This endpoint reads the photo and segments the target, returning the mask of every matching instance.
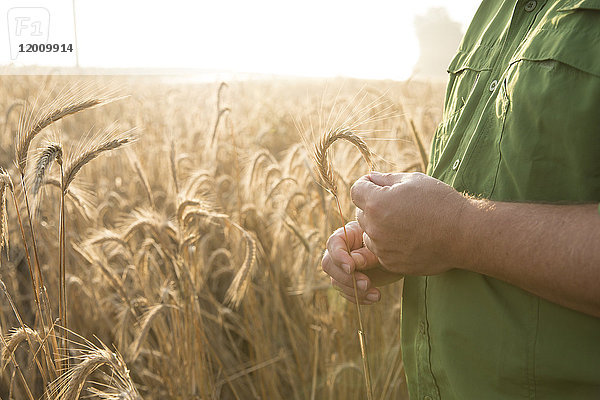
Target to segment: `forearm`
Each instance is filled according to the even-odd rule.
[[[493,202],[470,199],[463,211],[457,229],[458,245],[451,251],[456,263],[463,268],[505,281],[560,305],[600,317],[600,220],[597,205],[553,205]]]

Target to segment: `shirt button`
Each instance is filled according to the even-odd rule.
[[[524,9],[525,9],[526,12],[530,12],[534,10],[535,9],[537,5],[537,1],[533,0],[531,0],[527,2]]]
[[[452,166],[452,170],[456,171],[458,168],[460,164],[460,159],[456,159],[458,160],[455,160]]]
[[[494,92],[497,86],[498,86],[498,82],[497,80],[493,80],[490,84],[489,88],[490,92]]]

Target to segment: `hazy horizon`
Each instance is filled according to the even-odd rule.
[[[436,0],[428,0],[417,3],[401,4],[387,0],[376,0],[365,6],[360,2],[325,1],[308,0],[302,3],[283,3],[272,0],[260,0],[251,3],[231,0],[218,2],[203,1],[192,3],[176,0],[168,2],[132,0],[127,2],[107,0],[101,4],[67,0],[52,3],[48,0],[9,0],[0,5],[0,12],[6,15],[10,25],[15,9],[28,11],[40,7],[48,8],[50,37],[47,43],[75,42],[78,49],[79,64],[82,68],[139,69],[193,69],[217,72],[302,77],[330,77],[341,76],[357,78],[402,80],[411,76],[419,55],[419,46],[414,27],[415,18],[433,7],[444,7],[446,3]],[[19,26],[8,26],[7,34],[0,35],[0,65],[29,65],[71,67],[76,66],[75,53],[21,53],[13,60],[17,39],[14,35]],[[459,23],[464,31],[478,4],[478,0],[453,2],[448,12],[451,19]],[[18,21],[23,32],[27,22]]]

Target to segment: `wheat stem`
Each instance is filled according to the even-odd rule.
[[[367,395],[367,400],[372,400],[373,398],[371,377],[369,364],[368,361],[368,355],[366,341],[366,335],[363,326],[360,303],[359,301],[355,271],[352,271],[352,277],[353,287],[355,299],[356,309],[359,326],[358,334],[361,351],[361,355],[363,363],[363,369]],[[351,250],[349,246],[349,241],[346,228],[346,223],[344,218],[338,196],[334,195],[335,200],[337,205],[341,220],[344,233],[347,253],[351,256]]]
[[[25,391],[29,400],[34,400],[33,394],[32,394],[30,389],[25,378],[19,365],[16,359],[12,353],[10,355],[11,361],[15,367],[19,374],[19,376],[21,380]],[[8,343],[7,343],[2,335],[0,335],[0,340],[2,343],[3,347],[8,347]]]
[[[34,276],[33,269],[30,258],[29,251],[23,226],[18,204],[15,193],[14,189],[11,181],[11,192],[17,216],[19,226],[24,245],[24,249],[25,253],[33,289],[36,304],[39,310],[41,316],[41,311],[38,293],[36,287],[36,281]]]
[[[25,202],[27,213],[28,221],[31,233],[34,256],[35,261],[38,284],[36,290],[40,289],[44,287],[44,283],[43,276],[41,270],[38,253],[35,233],[32,222],[31,214],[25,182],[25,178],[23,174],[21,174],[21,185]]]
[[[67,368],[69,364],[68,351],[67,347],[68,343],[67,339],[68,333],[66,285],[65,240],[65,190],[61,190],[60,202],[59,225],[59,316],[64,329],[63,335],[61,335],[61,341],[63,353],[63,360],[61,360],[61,371],[64,363]],[[62,161],[59,161],[61,180],[61,187],[64,187],[64,171]]]
[[[313,148],[313,159],[316,165],[316,169],[322,180],[326,189],[334,196],[340,216],[345,237],[346,249],[349,255],[351,254],[345,223],[340,203],[338,198],[333,166],[329,158],[327,153],[332,144],[339,140],[344,140],[349,142],[358,149],[366,162],[370,171],[373,167],[372,158],[372,154],[364,140],[354,133],[351,129],[341,127],[326,132],[321,139],[320,143]],[[366,341],[361,312],[355,275],[353,271],[352,277],[358,323],[360,327],[358,331],[366,390],[368,400],[372,400],[373,398],[370,369],[368,361],[368,354],[366,345]]]

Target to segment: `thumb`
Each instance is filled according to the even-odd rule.
[[[402,181],[405,175],[408,175],[404,173],[383,173],[374,171],[369,174],[369,180],[375,184],[379,186],[391,186]]]
[[[379,261],[376,255],[369,250],[365,246],[351,252],[351,256],[353,260],[357,270],[365,269],[369,269],[379,265]]]

